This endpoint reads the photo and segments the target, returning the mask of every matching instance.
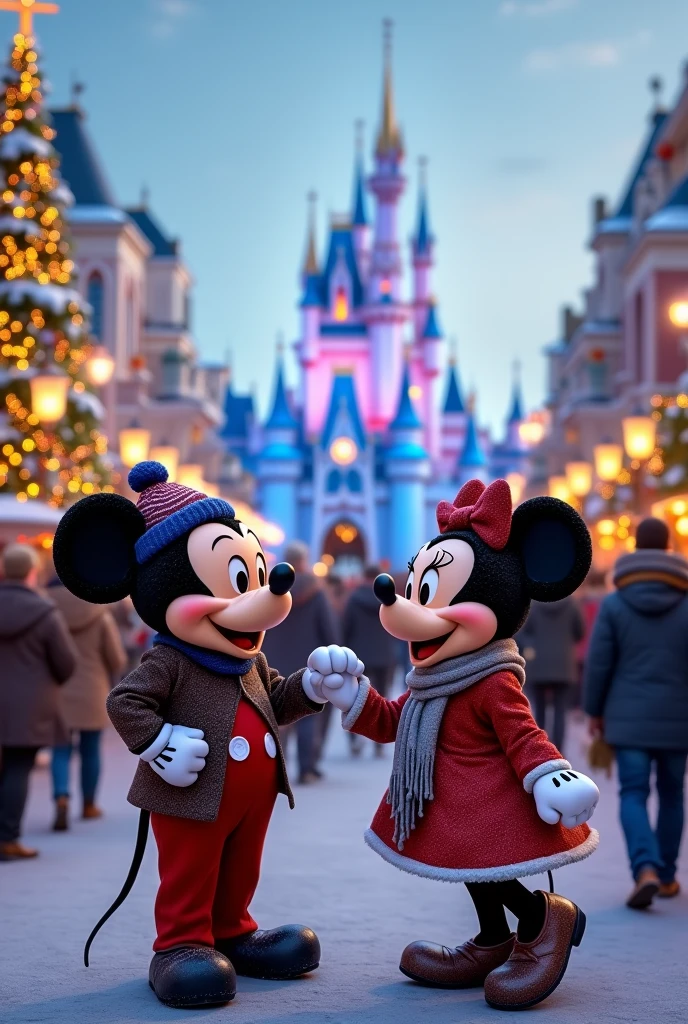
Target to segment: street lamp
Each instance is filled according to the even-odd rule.
[[[618,477],[622,469],[623,463],[623,449],[621,445],[613,443],[602,443],[595,446],[593,450],[596,476],[603,482],[614,482]]]
[[[86,365],[86,372],[89,382],[96,387],[101,387],[109,383],[112,377],[115,366],[115,361],[105,346],[97,345],[92,349],[91,354],[87,360]]]
[[[130,427],[124,429],[119,432],[120,457],[124,465],[131,468],[138,463],[148,459],[150,440],[150,432],[134,423]]]
[[[556,475],[550,477],[548,483],[549,495],[562,501],[570,504],[572,495],[566,476]]]
[[[575,461],[566,464],[565,469],[567,485],[571,493],[578,498],[583,498],[590,492],[592,485],[592,466],[588,463],[584,461]]]
[[[522,473],[516,472],[509,472],[506,477],[506,482],[508,483],[511,493],[512,504],[516,506],[520,503],[526,483],[526,478]]]
[[[32,411],[43,424],[52,425],[58,422],[65,414],[67,406],[67,395],[70,383],[70,378],[66,373],[49,371],[35,376],[30,379],[30,387]]]
[[[176,447],[167,445],[162,445],[151,448],[149,456],[151,460],[159,462],[164,466],[168,473],[168,482],[175,482],[176,480],[179,462],[179,451]]]
[[[682,299],[673,302],[669,307],[669,317],[673,325],[681,329],[688,328],[688,300]]]
[[[183,464],[179,466],[177,473],[177,483],[198,491],[203,492],[204,488],[203,467],[199,464]]]
[[[622,423],[625,450],[629,458],[633,460],[644,461],[648,460],[655,450],[656,442],[656,421],[650,416],[635,415],[623,418]]]

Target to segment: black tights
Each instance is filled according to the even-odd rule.
[[[510,932],[504,908],[510,910],[518,920],[518,938],[525,942],[532,941],[540,932],[544,923],[545,903],[542,896],[527,889],[520,881],[514,879],[509,881],[480,883],[466,883],[466,887],[474,904],[480,925],[480,932],[475,940],[478,945],[489,946],[500,944],[508,939]]]

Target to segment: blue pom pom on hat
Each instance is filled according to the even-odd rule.
[[[150,460],[137,463],[130,471],[128,477],[128,482],[131,489],[138,493],[155,484],[167,482],[169,474],[167,469],[160,462]]]
[[[136,543],[135,549],[137,562],[143,564],[168,545],[191,530],[205,523],[224,517],[235,518],[235,512],[230,503],[223,498],[209,497],[201,492],[174,482],[168,482],[168,471],[161,463],[154,461],[144,461],[134,466],[129,472],[128,481],[131,489],[140,494],[137,504],[146,524],[146,530]]]

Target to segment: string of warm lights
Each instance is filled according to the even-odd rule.
[[[72,197],[59,175],[59,158],[51,143],[56,133],[42,116],[43,93],[34,38],[21,32],[15,35],[5,76],[4,111],[0,104],[0,403],[4,404],[4,415],[0,412],[0,489],[15,493],[20,502],[39,497],[55,507],[80,494],[114,490],[103,458],[107,452],[107,438],[99,431],[97,399],[90,397],[88,362],[91,355],[85,311],[75,288],[75,269],[63,210]]]

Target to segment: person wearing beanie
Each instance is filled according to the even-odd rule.
[[[589,644],[584,681],[584,709],[590,717],[590,735],[603,738],[615,748],[620,790],[620,816],[635,885],[626,903],[635,910],[648,908],[656,895],[670,899],[680,892],[675,872],[683,828],[684,780],[688,751],[688,561],[669,549],[669,531],[664,521],[648,517],[637,525],[635,551],[620,557],[615,564],[613,578],[615,589],[602,602]],[[654,766],[659,806],[656,829],[651,826],[647,806]]]
[[[258,882],[263,844],[276,797],[283,792],[293,805],[278,728],[321,710],[326,700],[314,691],[306,666],[285,678],[269,666],[261,649],[265,633],[289,615],[294,570],[283,562],[269,569],[257,534],[237,519],[230,503],[167,480],[167,470],[157,462],[143,462],[131,469],[128,484],[140,495],[136,505],[120,495],[104,493],[83,498],[67,511],[56,533],[53,552],[56,572],[69,591],[84,600],[104,605],[131,595],[136,613],[157,633],[152,648],[144,654],[140,665],[112,689],[107,701],[108,716],[139,764],[127,799],[142,810],[133,865],[120,896],[95,928],[86,945],[85,962],[95,933],[129,892],[142,858],[150,819],[158,850],[160,885],[155,904],[156,936],[148,983],[162,1003],[182,1009],[225,1004],[236,995],[236,973],[268,979],[289,979],[311,972],[320,964],[320,944],[312,929],[298,924],[260,931],[249,909]],[[343,671],[364,670],[352,652],[334,646],[316,651],[320,677],[341,685]]]
[[[36,592],[39,562],[36,552],[27,545],[11,544],[2,553],[2,578],[0,585],[0,733],[0,862],[36,857],[37,851],[20,843],[21,825],[28,794],[30,774],[39,748],[67,742],[68,736],[59,701],[59,689],[70,677],[77,663],[77,655],[64,620],[53,604]]]

